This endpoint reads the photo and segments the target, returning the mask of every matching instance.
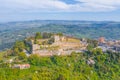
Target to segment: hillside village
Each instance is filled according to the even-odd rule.
[[[101,48],[103,52],[109,51],[116,52],[120,52],[120,40],[107,40],[103,37],[100,37],[98,40],[99,43],[97,48]]]

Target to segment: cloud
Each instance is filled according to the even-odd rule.
[[[119,5],[120,4],[120,0],[75,0],[77,1],[87,3],[92,3],[97,4],[104,5],[108,6],[106,5]]]
[[[77,4],[78,8],[75,8],[79,10],[77,11],[83,11],[81,10],[86,11],[94,12],[98,11],[96,12],[110,11],[116,10],[120,8],[120,0],[74,0],[79,2],[83,4],[78,4],[80,3]],[[83,9],[78,9],[81,8]],[[74,6],[76,6],[75,4]]]
[[[0,11],[1,9],[0,13],[12,12],[16,12],[15,11],[19,13],[20,12],[98,12],[109,11],[113,11],[119,9],[120,5],[120,0],[74,0],[72,1],[77,1],[77,3],[73,4],[68,4],[62,0],[63,1],[59,0],[0,0]]]

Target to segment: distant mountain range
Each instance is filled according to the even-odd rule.
[[[58,33],[56,32],[61,32],[67,35],[74,36],[78,38],[92,38],[96,39],[102,36],[107,38],[105,39],[120,39],[120,22],[106,21],[76,21],[78,20],[74,21],[60,20],[36,20],[32,21],[25,21],[15,22],[3,23],[0,24],[0,50],[2,50],[6,48],[10,48],[16,40],[21,40],[25,38],[26,37],[34,35],[37,32],[53,32]]]

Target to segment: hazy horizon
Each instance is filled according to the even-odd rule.
[[[14,21],[10,21],[0,22],[0,24],[9,23],[15,23],[13,22],[18,23],[16,22],[20,23],[18,22],[24,22],[37,21],[77,21],[82,22],[80,21],[91,22],[120,22],[120,21],[116,21],[104,20],[95,20],[97,21],[93,20],[47,20],[49,19],[43,20],[38,19],[35,19],[31,20],[20,20],[16,21],[18,20]]]
[[[45,1],[37,0],[32,1],[30,0],[21,1],[19,0],[6,0],[2,1],[2,0],[0,2],[0,22],[7,22],[22,21],[39,20],[76,20],[93,21],[120,21],[120,0],[115,0],[117,1],[111,0],[77,0],[43,0]]]

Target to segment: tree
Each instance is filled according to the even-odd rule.
[[[90,51],[93,49],[93,45],[89,44],[88,43],[87,50]]]
[[[25,49],[25,45],[23,41],[16,41],[13,47],[13,50],[15,54],[19,54],[18,53],[23,51]]]
[[[50,37],[54,34],[51,33],[48,33],[44,32],[42,35],[44,39],[48,38],[52,38]]]
[[[13,51],[12,55],[18,55],[20,51],[19,50],[18,48],[14,48],[14,53]]]
[[[101,48],[97,48],[96,51],[97,49],[97,54],[99,55],[103,54],[103,52]]]
[[[41,39],[42,37],[42,36],[40,32],[37,32],[35,36],[35,39]]]
[[[52,44],[54,42],[54,38],[51,38],[48,40],[48,44]]]
[[[23,52],[22,52],[17,55],[20,57],[17,57],[21,60],[22,60],[25,59],[23,60],[27,59],[27,57],[25,53]]]
[[[63,33],[59,32],[60,33],[56,33],[58,34],[56,35],[63,36]]]
[[[57,80],[65,80],[64,76],[60,74]]]
[[[41,39],[42,37],[41,33],[39,32],[38,31],[35,35],[35,38],[34,43],[37,44],[37,42],[38,44],[37,39]]]
[[[35,65],[39,65],[39,63],[40,57],[38,55],[34,54],[33,54],[29,56],[28,61],[31,63],[29,64]]]
[[[95,48],[97,49],[93,49],[92,52],[93,55],[99,55],[103,54],[103,52],[101,48]]]
[[[98,42],[99,41],[95,40],[88,39],[87,42],[88,43],[91,45],[92,45],[93,49],[94,48],[98,46]]]
[[[39,80],[37,76],[35,75],[33,75],[32,78],[32,80]]]

